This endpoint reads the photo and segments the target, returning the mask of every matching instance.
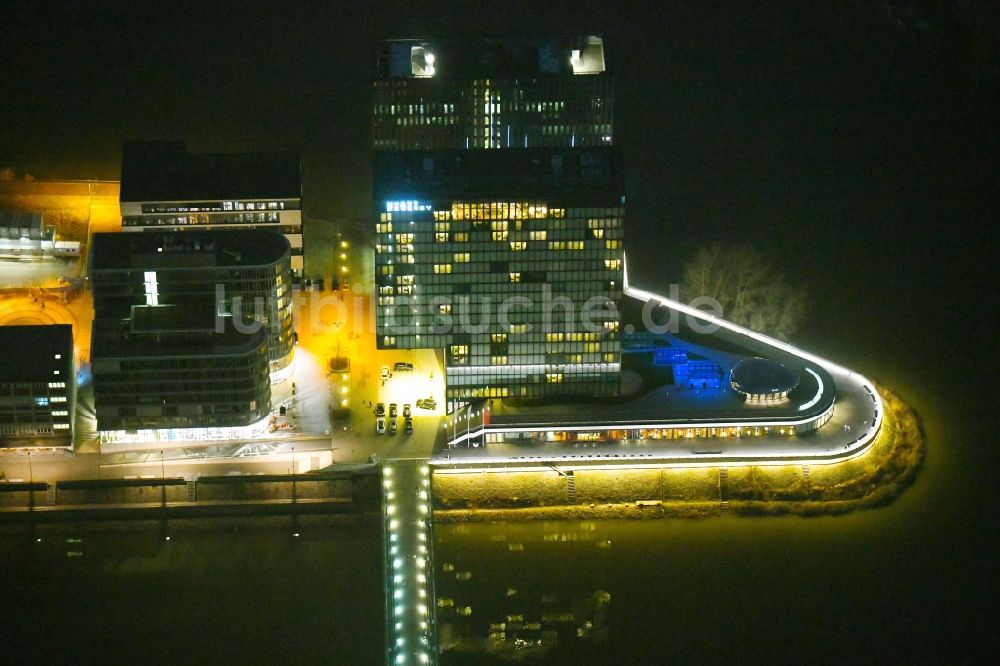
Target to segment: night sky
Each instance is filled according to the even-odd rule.
[[[998,82],[998,13],[994,2],[814,2],[464,2],[165,3],[7,2],[0,5],[0,164],[42,178],[118,178],[121,142],[128,139],[182,139],[198,150],[291,149],[303,154],[305,218],[365,219],[371,207],[370,84],[375,41],[385,37],[570,33],[602,33],[616,83],[615,141],[624,151],[627,180],[626,248],[632,273],[656,289],[677,278],[690,251],[712,241],[752,242],[813,294],[811,317],[797,342],[882,379],[918,404],[933,405],[944,396],[957,408],[948,418],[972,425],[963,454],[982,458],[963,469],[970,475],[928,502],[929,522],[963,526],[950,540],[964,540],[997,568],[984,539],[997,530],[991,474],[977,473],[985,459],[995,465],[996,337],[989,325],[996,308],[996,226]],[[990,619],[954,618],[958,625]]]
[[[600,32],[607,37],[609,66],[616,78],[616,142],[624,148],[628,199],[626,248],[634,274],[649,277],[657,288],[678,278],[692,250],[712,241],[752,242],[811,290],[817,302],[825,303],[874,283],[902,285],[955,300],[972,314],[978,306],[960,301],[971,286],[995,282],[995,270],[982,237],[992,228],[989,194],[997,190],[998,16],[992,3],[929,1],[814,3],[529,2],[399,3],[343,2],[279,3],[15,2],[0,6],[4,43],[0,67],[0,164],[39,177],[118,178],[121,142],[128,139],[183,139],[199,150],[292,149],[303,154],[306,218],[365,219],[370,210],[370,85],[375,41],[384,37]],[[814,331],[826,328],[824,308],[813,308]],[[938,303],[927,300],[919,319],[934,317]],[[842,305],[863,317],[854,297]]]

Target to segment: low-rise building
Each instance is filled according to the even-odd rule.
[[[76,398],[72,326],[67,324],[33,326],[0,326],[0,448],[72,448]]]
[[[190,153],[183,142],[128,142],[124,146],[120,200],[123,231],[153,231],[189,229],[249,229],[268,228],[283,234],[289,242],[292,272],[301,276],[303,265],[300,157],[291,153]]]
[[[8,212],[0,211],[0,259],[32,260],[79,256],[80,252],[80,244],[76,241],[57,241],[55,227],[44,223],[43,214],[35,212]]]

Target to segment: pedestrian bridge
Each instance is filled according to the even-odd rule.
[[[386,608],[386,664],[435,664],[437,655],[434,607],[431,520],[430,470],[425,459],[386,460],[382,466],[384,553]]]

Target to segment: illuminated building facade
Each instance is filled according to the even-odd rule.
[[[94,298],[95,320],[122,320],[131,316],[133,307],[179,305],[200,307],[221,317],[230,316],[263,328],[266,334],[272,381],[281,381],[290,370],[293,352],[290,247],[284,236],[270,230],[256,229],[240,231],[160,231],[140,234],[118,233],[98,233],[93,235],[89,266]]]
[[[301,206],[301,173],[299,156],[288,153],[210,154],[188,152],[183,142],[131,142],[124,145],[120,202],[123,230],[128,231],[162,231],[168,229],[196,229],[203,230],[268,228],[283,234],[289,242],[293,274],[300,275],[303,269],[303,252]]]
[[[434,40],[393,40],[381,42],[377,55],[373,115],[374,149],[378,151],[608,146],[612,144],[613,80],[605,71],[604,44],[599,36],[536,39]]]
[[[617,152],[612,148],[612,84],[604,69],[603,42],[596,37],[543,40],[488,40],[471,44],[407,40],[383,42],[378,55],[374,105],[377,343],[381,349],[443,348],[450,407],[476,399],[599,396],[617,395],[620,381],[619,303],[622,295],[624,195]]]
[[[266,426],[270,407],[270,388],[267,333],[261,328],[243,332],[227,318],[217,321],[215,309],[201,305],[135,305],[126,319],[95,319],[93,331],[93,370],[97,421],[102,443],[230,438],[238,431],[260,429]]]
[[[65,324],[35,326],[0,326],[0,448],[45,447],[71,448],[75,417],[76,391],[72,326]]]

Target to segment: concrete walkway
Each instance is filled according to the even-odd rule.
[[[436,634],[434,610],[430,491],[430,475],[428,465],[422,460],[396,460],[385,462],[382,467],[386,596],[386,633],[387,639],[386,664],[436,664]]]

